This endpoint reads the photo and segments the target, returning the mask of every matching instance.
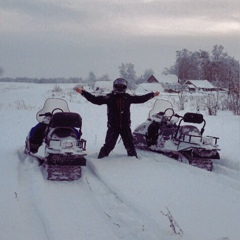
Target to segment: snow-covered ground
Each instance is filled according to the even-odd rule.
[[[168,240],[172,239],[195,240],[240,240],[240,116],[235,116],[230,112],[218,112],[217,116],[203,115],[207,121],[205,134],[221,137],[219,143],[221,150],[221,160],[215,163],[213,172],[208,172],[173,160],[162,155],[138,150],[139,159],[127,157],[121,140],[109,157],[101,160],[97,159],[98,152],[104,141],[106,129],[106,106],[95,106],[73,91],[73,85],[59,85],[64,91],[56,95],[52,90],[57,88],[54,84],[0,83],[0,127],[1,131],[0,142],[0,240],[23,240],[27,239],[42,240],[98,240],[103,239],[146,240]],[[54,182],[45,180],[36,162],[30,156],[21,162],[18,152],[23,149],[25,138],[30,128],[36,124],[35,113],[41,109],[46,98],[53,97],[64,97],[67,101],[71,110],[80,113],[83,119],[83,136],[87,141],[87,167],[83,167],[82,179],[72,182]],[[145,120],[152,104],[152,100],[142,105],[132,105],[132,129]],[[174,226],[178,234],[173,232]],[[173,225],[169,224],[172,218]]]

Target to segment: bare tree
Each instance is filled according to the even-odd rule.
[[[87,80],[89,86],[93,88],[95,83],[97,80],[97,79],[94,73],[93,72],[89,72],[89,74]]]
[[[151,69],[146,69],[143,75],[136,80],[136,85],[143,83],[144,83],[148,80],[151,75],[154,75],[154,71]]]
[[[133,89],[135,87],[137,78],[135,69],[134,68],[134,64],[130,63],[125,63],[127,64],[122,63],[120,67],[119,65],[120,78],[121,77],[128,81],[128,85],[130,89]]]

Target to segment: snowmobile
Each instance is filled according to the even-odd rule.
[[[147,150],[163,154],[174,159],[191,165],[197,167],[211,171],[213,170],[213,160],[220,159],[218,144],[218,137],[210,136],[205,136],[203,135],[205,128],[206,122],[202,114],[198,113],[188,112],[181,116],[174,112],[172,104],[168,101],[159,99],[155,101],[152,109],[150,111],[147,120],[138,126],[136,128],[133,132],[134,142],[135,146],[140,149]],[[201,123],[202,128],[198,129]]]
[[[86,140],[81,139],[82,131],[81,133],[82,121],[81,116],[77,113],[70,112],[67,102],[65,100],[58,98],[50,98],[45,101],[44,108],[35,115],[38,122],[45,126],[43,133],[43,147],[45,144],[45,153],[41,156],[37,154],[38,150],[35,150],[35,146],[30,137],[30,131],[26,138],[25,145],[25,153],[37,159],[42,167],[43,172],[48,180],[66,180],[70,181],[80,179],[82,170],[81,167],[86,165],[85,153],[86,147]],[[42,144],[40,143],[37,148]]]

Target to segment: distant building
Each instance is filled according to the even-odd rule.
[[[158,75],[151,75],[147,81],[149,83],[167,83],[171,84],[178,83],[178,77],[176,75],[172,74],[162,74]]]
[[[159,83],[159,81],[152,75],[148,78],[147,83]]]
[[[188,80],[181,84],[178,82],[178,78],[175,74],[170,74],[166,75],[162,74],[160,76],[156,77],[152,75],[149,78],[146,83],[140,84],[137,88],[135,92],[137,93],[139,92],[143,93],[144,92],[155,91],[171,93],[178,93],[183,91],[194,92],[198,92],[205,91],[203,92],[211,91],[215,91],[218,89],[207,80]]]
[[[153,92],[158,91],[161,93],[163,92],[170,93],[177,93],[181,92],[184,88],[184,86],[182,84],[178,83],[178,78],[176,75],[172,74],[164,75],[166,74],[161,74],[157,77],[156,77],[153,75],[150,76],[146,82],[146,83],[139,84],[136,90],[135,91],[136,94],[142,94],[153,91]]]
[[[208,80],[188,80],[182,85],[185,85],[187,88],[189,92],[193,92],[208,91],[216,91],[217,89],[216,87],[211,84]]]
[[[183,90],[185,90],[183,85],[179,83],[161,83],[162,87],[164,88],[164,92],[171,93],[179,93]]]
[[[161,86],[161,92],[175,93],[179,93],[181,91],[182,87],[182,85],[178,83],[178,77],[176,75],[172,74],[164,75],[166,74],[161,74],[156,78],[155,76],[151,75],[147,81],[147,83],[152,84],[160,84]]]
[[[164,92],[164,90],[160,83],[159,83],[153,82],[155,83],[145,83],[139,84],[135,91],[135,94],[146,94],[146,93],[159,91],[160,93],[163,92]]]

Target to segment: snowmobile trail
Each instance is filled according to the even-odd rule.
[[[37,227],[36,231],[41,231],[42,240],[64,240],[67,238],[72,240],[83,239],[113,239],[141,240],[145,239],[158,240],[160,235],[165,231],[167,236],[166,239],[171,239],[172,236],[150,217],[136,210],[125,202],[118,196],[117,192],[111,189],[108,184],[103,181],[99,175],[94,165],[94,160],[89,162],[88,166],[84,168],[82,178],[76,181],[66,182],[49,181],[45,180],[37,161],[31,155],[24,158],[22,154],[19,167],[20,183],[22,191],[24,193],[25,203],[24,212],[32,212],[26,216],[31,215]],[[80,218],[86,219],[85,224],[79,225],[76,221],[76,214]],[[74,205],[75,212],[73,212],[66,208],[66,200],[72,210]],[[105,229],[103,237],[102,229]],[[58,220],[54,217],[58,215]]]
[[[149,158],[152,157],[152,160],[161,164],[165,165],[166,163],[170,166],[181,168],[180,167],[186,169],[186,165],[190,171],[195,171],[199,173],[199,174],[205,174],[212,178],[212,180],[220,183],[226,186],[235,190],[240,191],[240,172],[238,168],[239,167],[234,167],[229,163],[223,159],[218,160],[214,161],[214,167],[212,172],[206,171],[189,165],[178,161],[168,157],[162,154],[149,152],[142,150],[138,150],[139,155],[140,159],[145,157]]]
[[[234,169],[233,167],[229,166],[225,163],[224,164],[224,160],[223,159],[221,163],[219,162],[214,164],[214,173],[222,177],[221,180],[224,184],[229,186],[236,190],[240,191],[240,172],[238,168]]]
[[[136,240],[143,240],[145,239],[158,240],[164,231],[166,232],[166,239],[173,239],[166,230],[163,230],[160,225],[153,220],[142,212],[140,212],[128,203],[121,198],[118,193],[109,186],[101,177],[95,164],[98,159],[88,159],[87,163],[87,172],[85,172],[85,178],[88,185],[94,197],[98,203],[104,214],[106,219],[109,223],[114,232],[116,233],[119,239]]]
[[[19,170],[21,190],[20,196],[23,195],[25,200],[24,206],[23,219],[25,215],[24,211],[34,219],[34,225],[38,228],[32,232],[38,231],[37,236],[41,236],[41,240],[63,240],[70,239],[74,240],[81,239],[105,239],[106,236],[109,239],[117,239],[109,229],[107,225],[102,219],[103,215],[96,207],[94,200],[90,198],[88,192],[90,191],[88,186],[83,179],[71,182],[54,182],[45,180],[40,168],[36,162],[36,160],[29,156],[22,162],[20,162]],[[86,219],[86,221],[80,220],[81,224],[75,221],[77,218]],[[70,211],[74,206],[75,212]],[[66,208],[66,201],[70,208]],[[102,229],[106,229],[104,235]],[[33,235],[31,239],[36,239]],[[32,225],[30,221],[28,225]],[[57,215],[59,218],[55,219]]]
[[[30,236],[32,235],[31,239],[44,239],[48,240],[52,239],[52,238],[47,228],[47,225],[39,210],[34,194],[35,190],[33,188],[33,184],[32,180],[35,180],[31,176],[31,172],[34,172],[35,175],[39,174],[39,169],[38,165],[36,161],[30,157],[26,156],[24,157],[23,153],[20,160],[19,167],[18,177],[19,181],[19,187],[17,195],[22,212],[22,218],[21,227],[25,226],[27,232],[29,231]]]
[[[173,186],[182,181],[188,181],[185,177],[184,173],[188,172],[195,176],[196,181],[207,178],[206,183],[211,182],[218,185],[224,185],[235,190],[239,191],[239,181],[228,178],[228,174],[215,172],[210,172],[193,167],[176,161],[161,154],[138,151],[139,155],[139,159],[127,157],[121,154],[117,157],[115,156],[100,160],[91,155],[87,157],[87,166],[83,168],[82,176],[79,180],[73,181],[49,181],[45,179],[36,160],[30,156],[23,157],[19,164],[19,182],[20,186],[19,199],[24,199],[23,208],[23,221],[25,225],[30,224],[29,215],[33,220],[34,224],[28,236],[33,236],[37,231],[40,235],[42,240],[64,240],[67,238],[73,240],[83,239],[92,240],[109,238],[110,239],[143,240],[147,239],[152,240],[165,239],[176,239],[180,236],[173,235],[167,218],[161,215],[160,211],[169,204],[171,209],[171,199],[167,204],[161,201],[161,194],[169,194],[171,197],[171,191],[177,191],[178,187],[176,186],[169,190],[169,193],[163,191],[164,181],[171,181]],[[156,197],[149,202],[155,203],[154,211],[152,211],[151,204],[146,206],[141,200],[141,196],[148,195],[148,189],[141,187],[142,182],[149,182],[149,187],[156,189]],[[171,177],[166,179],[170,172],[172,176],[180,169],[183,173],[180,179],[175,179]],[[155,176],[161,175],[162,182],[155,183]],[[148,167],[156,169],[148,175]],[[123,183],[119,182],[122,177],[127,176],[128,182],[123,178]],[[179,225],[182,225],[182,219]],[[79,223],[76,219],[80,219]]]

